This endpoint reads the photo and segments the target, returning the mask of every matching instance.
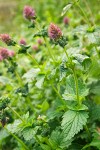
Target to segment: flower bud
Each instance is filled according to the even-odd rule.
[[[26,45],[26,43],[25,39],[21,39],[19,42],[20,45]]]
[[[60,28],[56,25],[52,23],[51,23],[48,30],[48,34],[50,38],[50,39],[54,40],[58,40],[61,36],[62,38],[62,33]]]
[[[15,55],[15,52],[13,51],[9,51],[8,49],[0,47],[0,61],[4,60],[5,59],[9,59],[7,58],[11,57]]]
[[[16,44],[15,41],[14,42],[8,34],[0,34],[0,40],[1,40],[6,44],[9,46],[11,45],[14,46]]]
[[[68,25],[69,23],[69,18],[68,17],[64,17],[63,21],[65,25]]]
[[[31,20],[35,18],[35,10],[30,6],[25,6],[23,11],[23,15],[25,19]]]
[[[7,34],[0,34],[0,39],[5,43],[8,45],[11,41],[11,37]]]

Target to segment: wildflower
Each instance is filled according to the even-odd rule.
[[[54,40],[58,40],[62,35],[61,29],[56,25],[52,23],[51,23],[48,30],[48,34],[50,38],[50,39]]]
[[[39,38],[37,42],[38,42],[39,45],[42,45],[43,42],[42,39]]]
[[[23,11],[23,15],[26,19],[31,20],[35,18],[35,10],[30,6],[25,6]]]
[[[7,59],[9,57],[9,53],[7,49],[5,48],[0,48],[0,55],[3,59]]]
[[[7,34],[0,34],[0,39],[5,43],[6,43],[8,46],[11,41],[11,37]]]
[[[0,47],[0,61],[1,61],[10,57],[14,56],[15,54],[15,52],[13,51],[9,51],[8,49]]]
[[[69,18],[68,17],[64,17],[63,21],[65,25],[69,24]]]
[[[14,42],[8,34],[0,34],[0,38],[3,42],[9,46],[11,45],[14,46],[16,44],[15,41]]]
[[[26,43],[25,39],[21,39],[19,42],[20,45],[26,45]]]
[[[38,48],[39,50],[38,45],[33,45],[32,48],[34,50],[38,50]]]

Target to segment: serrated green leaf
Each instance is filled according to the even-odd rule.
[[[76,95],[76,90],[74,78],[71,74],[70,77],[69,75],[66,79],[66,88],[64,94],[62,95],[65,100],[76,100],[77,96]],[[82,80],[78,80],[78,88],[79,98],[82,99],[88,94],[88,90],[84,84],[83,84]]]
[[[65,149],[63,148],[67,147],[71,144],[72,140],[66,140],[65,138],[65,134],[61,133],[58,129],[54,131],[53,131],[49,139],[49,142],[53,149],[59,149],[57,148]]]
[[[79,63],[83,63],[85,61],[83,60],[89,59],[89,57],[85,55],[78,54],[74,54],[74,56],[78,61]]]
[[[66,136],[66,140],[70,140],[73,136],[74,138],[74,135],[78,133],[79,131],[83,129],[83,127],[86,123],[87,122],[88,114],[86,111],[76,111],[68,110],[63,116],[62,124],[61,124],[63,132],[64,132]]]
[[[5,85],[11,83],[9,79],[10,78],[8,78],[4,76],[0,76],[0,83],[1,83]]]
[[[22,135],[26,141],[28,141],[32,139],[34,139],[34,134],[35,136],[36,132],[33,128],[26,127],[28,128],[26,128],[22,131]]]
[[[92,121],[99,120],[100,120],[100,105],[95,105],[97,106],[93,106],[91,112],[90,111],[90,116]]]
[[[30,69],[27,73],[24,74],[22,78],[23,78],[27,81],[25,82],[32,82],[38,74],[40,71],[40,69],[38,68],[34,68]]]
[[[20,125],[22,122],[21,121],[17,119],[18,120],[15,120],[13,124],[9,124],[7,125],[7,129],[12,133],[17,133],[23,129],[23,127],[20,127]]]
[[[37,81],[35,85],[40,89],[42,88],[45,77],[45,75],[40,75],[36,78],[37,80]]]

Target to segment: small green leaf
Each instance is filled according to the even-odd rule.
[[[72,7],[72,3],[67,4],[65,7],[64,7],[62,12],[61,15],[61,16],[65,16],[63,15]]]
[[[42,111],[47,111],[49,108],[49,103],[45,100],[42,104]]]
[[[42,88],[45,77],[45,75],[38,75],[36,79],[37,81],[35,85],[40,89]]]
[[[26,82],[32,82],[38,74],[40,71],[40,69],[38,68],[33,68],[28,71],[28,72],[24,74],[22,78],[25,78],[26,80]]]
[[[28,128],[26,128],[22,131],[22,135],[26,141],[28,141],[34,138],[35,133],[36,135],[36,130],[35,132],[33,128],[26,127]]]

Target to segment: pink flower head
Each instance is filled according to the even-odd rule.
[[[2,59],[7,59],[9,57],[9,53],[8,49],[0,47],[0,55]]]
[[[9,51],[8,49],[0,47],[0,61],[4,60],[5,59],[9,59],[7,58],[11,57],[15,55],[15,52],[13,51]]]
[[[32,48],[34,50],[38,50],[38,45],[33,45]]]
[[[20,45],[26,45],[26,43],[25,39],[21,39],[19,42]]]
[[[43,42],[42,39],[39,38],[37,42],[38,42],[39,45],[42,45]]]
[[[11,37],[7,34],[0,34],[0,39],[5,43],[8,45],[10,44],[12,40],[11,41]]]
[[[55,40],[59,39],[62,35],[61,29],[56,25],[52,23],[51,23],[48,30],[48,34],[50,38],[51,39]]]
[[[65,25],[69,24],[69,18],[68,17],[64,17],[63,21]]]
[[[35,15],[35,10],[30,6],[25,6],[23,12],[23,16],[27,19],[29,20],[34,19]]]
[[[15,52],[13,51],[8,51],[9,55],[9,57],[13,57],[15,54]]]

